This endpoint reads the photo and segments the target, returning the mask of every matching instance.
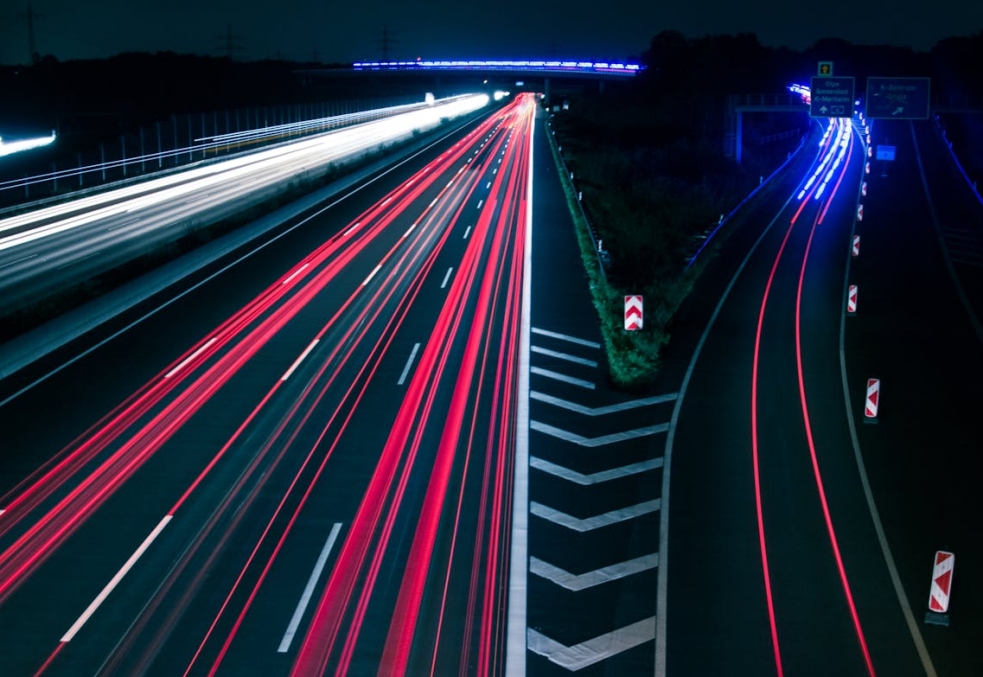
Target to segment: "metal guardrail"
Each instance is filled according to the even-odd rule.
[[[707,235],[699,249],[695,252],[687,263],[686,268],[688,270],[711,241],[714,237],[732,217],[776,176],[794,159],[805,145],[805,141],[809,136],[807,132],[802,138],[796,150],[790,154],[786,160],[756,187],[727,214],[721,219],[713,230]]]
[[[971,179],[961,163],[953,149],[953,145],[951,141],[947,139],[945,128],[941,124],[938,115],[932,117],[936,127],[940,132],[943,140],[948,149],[957,168],[962,175],[970,189],[982,206],[983,204],[983,197],[978,189],[977,182]]]
[[[598,265],[602,278],[607,282],[607,277],[603,252],[593,226],[584,209],[581,198],[581,193],[578,191],[573,183],[573,174],[569,169],[563,157],[561,147],[557,144],[552,127],[547,120],[549,132],[548,138],[555,155],[563,171],[563,177],[561,180],[573,190],[577,195],[577,205],[588,231],[598,263]]]

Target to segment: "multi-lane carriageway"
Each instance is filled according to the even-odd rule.
[[[871,272],[905,249],[878,221],[878,214],[917,202],[914,174],[902,181],[909,202],[887,199],[889,184],[872,177],[865,221],[854,221],[869,141],[844,122],[830,126],[809,170],[760,207],[760,228],[737,235],[736,275],[713,296],[707,328],[653,398],[604,400],[597,333],[553,311],[564,303],[529,299],[533,147],[548,148],[533,131],[535,103],[522,96],[415,164],[396,182],[300,219],[145,303],[0,385],[3,466],[0,481],[0,666],[4,675],[406,675],[697,674],[945,674],[949,654],[965,657],[965,630],[923,634],[904,605],[928,585],[915,563],[931,539],[908,549],[905,532],[927,532],[912,505],[887,492],[891,466],[903,461],[914,478],[921,456],[881,463],[880,443],[904,432],[891,419],[861,432],[872,482],[887,497],[883,528],[892,543],[901,543],[893,574],[861,480],[844,402],[861,402],[862,385],[842,381],[844,284],[854,226],[864,235],[863,255],[852,267],[864,289],[878,289]],[[869,363],[869,342],[892,305],[881,295],[864,297],[848,341],[851,374]],[[543,239],[543,285],[566,300],[564,264],[574,254]],[[668,471],[672,454],[673,520],[668,517]],[[542,600],[557,601],[556,613],[543,613]]]
[[[253,283],[231,273],[215,292],[202,287],[0,407],[7,451],[21,475],[5,474],[0,513],[0,649],[5,675],[417,674],[500,674],[504,659],[520,326],[534,100],[524,95],[495,113],[427,164],[294,261],[278,250],[283,266],[263,287],[216,323],[183,315]],[[189,340],[179,348],[167,339],[169,330]],[[178,327],[191,322],[199,335]]]

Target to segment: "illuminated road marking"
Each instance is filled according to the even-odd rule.
[[[381,264],[378,264],[363,282],[361,286],[366,287],[368,284],[381,268]]]
[[[472,228],[473,227],[469,225],[466,229],[466,230],[464,234],[463,239],[467,239],[471,231]]]
[[[513,466],[513,490],[508,603],[505,677],[526,677],[528,548],[529,440],[529,384],[531,309],[533,176],[535,121],[529,125],[529,142],[525,238],[523,252],[521,315],[519,336],[518,395],[516,419],[515,456]]]
[[[438,198],[434,198],[430,204],[429,204],[428,208],[432,208],[436,203],[438,200]]]
[[[586,475],[573,470],[536,457],[531,457],[529,466],[575,483],[582,486],[589,486],[663,467],[663,457],[652,459]]]
[[[578,518],[534,501],[530,502],[530,513],[564,527],[581,533],[608,526],[660,510],[661,499],[654,499],[585,519]]]
[[[285,381],[290,377],[295,370],[308,355],[318,343],[319,339],[314,339],[298,358],[294,362],[280,380]]]
[[[311,597],[341,528],[342,523],[335,523],[332,528],[319,556],[284,635],[278,648],[278,653],[286,653],[298,628]]]
[[[532,333],[558,339],[596,349],[600,349],[601,345],[598,343],[559,333],[537,328],[532,328]]]
[[[397,383],[399,385],[403,385],[408,375],[410,369],[419,349],[421,344],[417,341],[412,349],[402,373]]]
[[[305,264],[287,278],[286,278],[282,284],[287,284],[303,271],[305,269],[310,265],[306,262]]]
[[[611,434],[593,438],[589,438],[535,421],[531,421],[531,429],[572,443],[591,448],[665,432],[668,430],[669,424],[665,423]]]
[[[440,287],[441,289],[445,288],[449,280],[453,270],[453,267],[449,267]]]
[[[412,232],[418,224],[416,223],[415,223],[410,226],[410,228],[403,234],[402,238],[404,239],[408,237]]]
[[[197,350],[166,374],[165,373],[165,378],[170,378],[190,362],[192,361],[216,341],[215,336],[209,340]]]
[[[548,659],[552,662],[571,671],[576,671],[644,643],[653,640],[655,636],[655,616],[649,618],[573,646],[564,645],[531,628],[528,629],[527,639],[529,650]]]
[[[172,518],[172,515],[166,515],[99,594],[60,640],[63,644],[71,641],[84,624],[95,612],[148,548],[167,525]]]
[[[391,202],[392,198],[390,197],[388,198],[386,198],[381,204],[381,206],[384,206]]]
[[[345,237],[346,236],[350,234],[359,227],[360,223],[356,223],[348,229],[345,233]]]
[[[483,203],[483,199],[481,200],[479,200],[477,207],[479,209],[482,207]]]
[[[531,349],[532,352],[583,365],[595,368],[599,365],[596,361],[578,357],[573,355],[534,346]]]
[[[617,404],[599,407],[588,407],[556,397],[535,391],[531,391],[530,398],[585,415],[596,416],[628,410],[635,408],[663,403],[676,400],[677,393],[663,395],[639,399]]]
[[[531,367],[530,372],[534,374],[571,384],[587,389],[594,390],[595,384],[588,381],[572,377],[556,372],[536,367]]]
[[[530,557],[530,572],[548,580],[562,587],[575,592],[649,570],[658,566],[658,552],[601,568],[581,574],[573,574],[535,557]]]
[[[489,181],[486,186],[486,189],[490,189],[491,185],[491,181]]]

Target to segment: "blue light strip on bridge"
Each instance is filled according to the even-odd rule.
[[[409,61],[357,62],[352,64],[353,70],[534,70],[553,72],[601,73],[611,75],[633,76],[644,68],[638,64],[607,62],[543,60],[465,60],[431,61],[418,60]]]

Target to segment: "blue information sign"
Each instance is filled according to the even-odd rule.
[[[854,77],[812,77],[810,92],[810,116],[815,117],[852,117],[854,108]]]
[[[930,78],[922,77],[869,77],[867,81],[866,112],[867,117],[873,119],[928,119],[930,103]]]

